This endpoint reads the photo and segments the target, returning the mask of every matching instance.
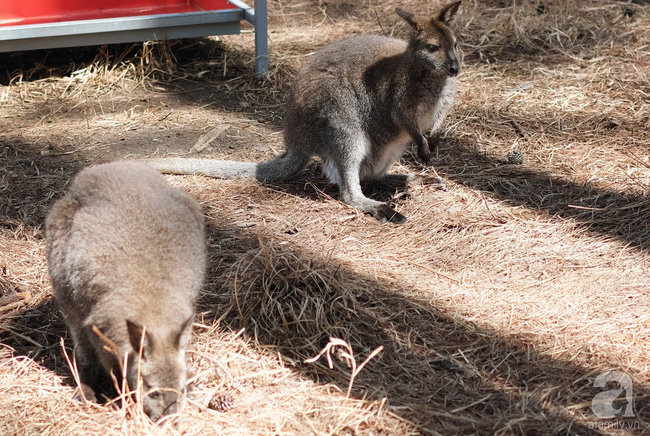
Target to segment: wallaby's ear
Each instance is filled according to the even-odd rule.
[[[175,339],[174,344],[176,349],[180,350],[185,348],[189,342],[191,335],[192,325],[195,317],[194,313],[181,327]]]
[[[421,27],[415,19],[414,14],[403,9],[398,7],[395,8],[396,13],[417,31],[421,31]]]
[[[450,23],[460,7],[461,1],[457,1],[457,2],[450,4],[443,9],[438,16],[438,20],[446,24]]]
[[[142,343],[143,348],[142,353],[143,358],[147,356],[151,352],[153,344],[151,338],[149,334],[143,326],[138,323],[132,321],[127,319],[126,321],[129,338],[131,345],[133,349],[136,353],[140,354],[140,348]],[[144,332],[144,338],[142,337]]]

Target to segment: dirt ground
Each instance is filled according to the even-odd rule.
[[[197,386],[178,427],[151,425],[134,406],[81,404],[72,400],[75,383],[63,350],[71,354],[71,341],[53,301],[45,262],[43,222],[49,206],[64,193],[68,182],[82,167],[102,161],[170,155],[260,161],[281,153],[283,106],[295,71],[308,55],[329,42],[360,33],[383,33],[405,38],[409,31],[393,11],[396,5],[432,16],[442,3],[426,2],[273,0],[269,4],[271,72],[264,79],[253,75],[253,36],[248,26],[242,35],[169,42],[0,54],[0,433],[9,435],[116,434],[259,435],[650,434],[650,199],[650,6],[647,1],[561,0],[533,1],[465,0],[453,25],[465,55],[457,97],[433,166],[450,188],[445,192],[425,183],[402,192],[374,192],[376,198],[389,196],[409,222],[400,226],[380,223],[337,201],[337,190],[322,178],[317,162],[292,182],[267,186],[250,180],[225,181],[196,176],[167,176],[170,183],[192,194],[202,205],[208,226],[210,263],[189,357]],[[399,173],[433,174],[410,151],[392,170]],[[225,132],[200,153],[191,149],[201,135],[226,126]],[[610,418],[591,406],[604,394],[617,398]],[[599,375],[611,370],[627,378],[597,387]],[[311,361],[330,343],[333,368],[325,356]]]

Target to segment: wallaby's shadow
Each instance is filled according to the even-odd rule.
[[[12,316],[0,334],[0,340],[3,344],[12,348],[15,356],[26,356],[45,368],[63,378],[65,383],[74,386],[75,382],[68,364],[61,349],[61,339],[64,338],[68,355],[72,360],[72,341],[68,338],[65,323],[52,297],[48,297],[39,304]]]
[[[335,383],[344,393],[348,386],[350,369],[340,361],[332,371],[324,363],[306,364],[305,360],[316,355],[331,337],[341,338],[353,347],[358,363],[381,345],[385,349],[363,369],[354,382],[353,397],[379,401],[386,397],[388,410],[414,423],[423,434],[492,434],[500,430],[515,434],[600,434],[597,430],[576,422],[568,411],[581,404],[589,404],[599,390],[592,386],[598,369],[543,355],[535,351],[535,336],[525,337],[494,331],[448,315],[429,300],[421,301],[402,289],[352,270],[302,246],[278,245],[258,233],[236,229],[222,217],[212,217],[207,228],[211,238],[216,241],[225,236],[238,242],[212,250],[208,285],[199,309],[233,331],[246,327],[246,334],[266,346],[273,346],[291,362],[294,370],[320,383]],[[638,418],[649,420],[648,385],[634,385]],[[577,409],[584,419],[599,422],[587,407]],[[237,262],[244,262],[241,268],[232,268]]]
[[[67,182],[79,164],[72,159],[65,157],[56,161],[46,161],[27,145],[14,142],[5,144],[0,139],[3,154],[0,166],[0,177],[6,185],[0,192],[0,229],[13,233],[13,237],[42,238],[41,227],[51,203],[62,193]],[[28,293],[30,298],[41,298],[40,303],[22,310],[8,311],[0,322],[0,341],[15,350],[14,354],[27,356],[65,379],[66,383],[74,384],[70,371],[61,351],[60,338],[67,338],[65,324],[51,296],[42,296],[43,291],[35,285],[33,289],[23,289],[8,278],[3,277],[2,296],[8,298],[15,297],[17,302],[22,301],[20,293]],[[71,343],[66,340],[69,354],[71,350]],[[34,265],[38,265],[40,261],[34,259]]]
[[[339,190],[337,185],[333,184],[323,175],[320,162],[312,161],[305,170],[288,180],[283,182],[275,182],[272,184],[264,184],[268,189],[277,190],[288,194],[310,199],[314,201],[321,201],[325,199],[331,199],[340,200],[340,195]],[[396,200],[401,200],[408,197],[411,184],[408,180],[406,175],[391,174],[383,180],[373,181],[368,180],[360,182],[364,194],[373,199],[383,202],[390,202]]]
[[[36,151],[30,148],[29,144],[11,143],[5,143],[0,138],[0,147],[5,146],[0,157],[0,178],[6,187],[0,191],[0,226],[11,228],[19,226],[39,227],[43,222],[49,206],[60,194],[73,173],[77,171],[82,165],[77,161],[67,156],[63,156],[52,159],[45,159]]]
[[[439,157],[434,164],[443,177],[476,190],[487,192],[499,199],[514,205],[547,212],[565,219],[572,219],[591,231],[609,236],[645,250],[650,250],[650,228],[647,224],[647,218],[650,214],[650,203],[647,196],[600,188],[588,183],[580,184],[522,165],[507,164],[503,157],[488,155],[480,150],[480,145],[474,145],[466,139],[450,137],[443,142],[439,153]]]

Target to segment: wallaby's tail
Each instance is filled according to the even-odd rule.
[[[216,178],[231,179],[243,177],[251,177],[263,182],[270,182],[288,179],[304,168],[311,157],[299,152],[286,152],[271,160],[259,163],[249,162],[225,161],[191,158],[167,158],[151,159],[146,162],[163,173],[172,174],[197,174]]]
[[[187,158],[160,158],[147,160],[146,162],[163,173],[170,174],[198,174],[217,178],[232,179],[240,177],[255,177],[255,168],[257,164],[252,162],[219,161],[207,159]]]

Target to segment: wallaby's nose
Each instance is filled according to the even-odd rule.
[[[459,63],[456,61],[452,61],[449,67],[449,73],[451,76],[455,76],[459,73],[460,67]]]

